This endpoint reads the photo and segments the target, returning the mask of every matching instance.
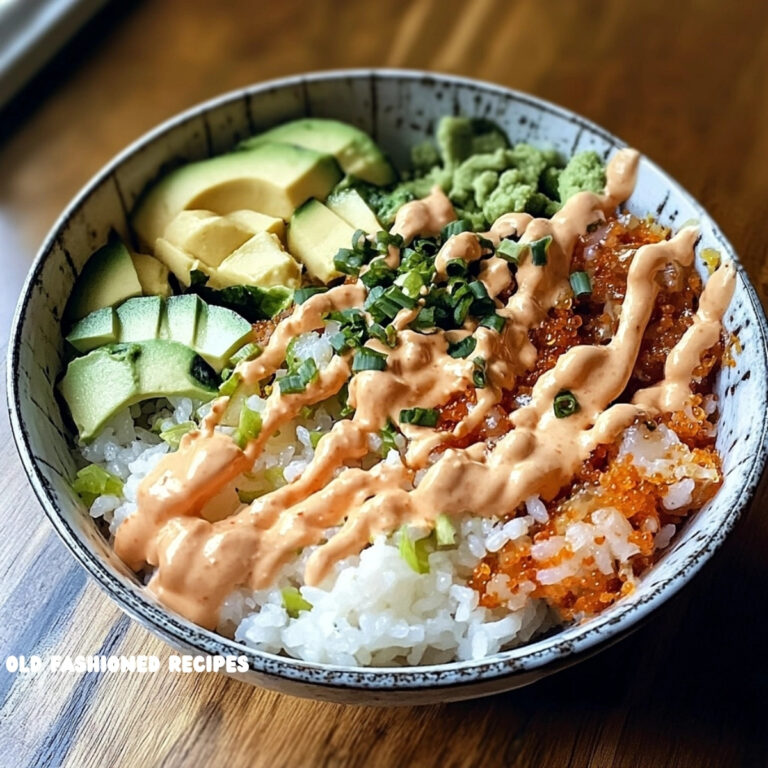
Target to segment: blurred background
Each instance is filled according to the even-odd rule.
[[[422,68],[486,79],[551,100],[591,118],[652,158],[697,196],[724,229],[766,299],[765,223],[768,211],[768,2],[711,0],[621,2],[556,0],[335,0],[207,0],[0,0],[0,335],[3,347],[19,288],[41,240],[71,197],[112,156],[159,122],[221,92],[282,75],[322,69],[376,66]],[[13,764],[32,764],[25,756],[35,753],[40,765],[94,765],[123,763],[123,749],[133,748],[164,765],[206,764],[225,755],[232,765],[349,765],[363,757],[370,765],[425,765],[756,766],[767,765],[765,705],[768,673],[764,586],[768,528],[758,509],[695,583],[636,635],[595,659],[528,689],[482,701],[410,711],[353,710],[292,700],[206,676],[103,681],[98,704],[62,683],[40,691],[26,689],[26,702],[2,702],[22,720],[46,718],[45,744],[30,736]],[[39,578],[44,592],[50,568],[75,569],[81,590],[85,579],[45,523],[8,446],[0,461],[14,462],[1,481],[0,493],[14,492],[29,521],[6,534],[26,537],[46,552]],[[91,584],[78,599],[106,627],[116,652],[168,654],[165,646],[125,619]],[[62,653],[96,653],[69,630],[56,641]],[[141,710],[160,701],[168,706],[161,717],[141,718]],[[112,712],[108,739],[102,739],[100,713]],[[113,762],[99,761],[109,749]]]

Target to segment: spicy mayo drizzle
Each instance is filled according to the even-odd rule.
[[[252,465],[271,435],[297,415],[304,405],[319,402],[338,392],[351,375],[347,358],[336,356],[306,392],[281,396],[278,387],[268,396],[261,434],[241,451],[228,436],[214,430],[228,402],[220,398],[199,431],[184,437],[178,452],[166,456],[140,486],[137,511],[118,528],[114,549],[132,567],[157,566],[149,586],[164,604],[205,627],[215,627],[221,602],[239,585],[260,589],[275,583],[283,566],[302,548],[319,544],[307,563],[305,583],[318,584],[329,575],[335,562],[364,548],[375,534],[392,531],[405,523],[431,524],[438,514],[507,515],[533,494],[551,499],[598,444],[611,442],[640,414],[676,409],[690,394],[690,379],[702,353],[718,341],[722,316],[734,290],[734,270],[727,264],[707,282],[694,322],[670,355],[662,383],[637,393],[632,403],[611,405],[627,385],[659,287],[655,278],[671,260],[683,265],[692,262],[696,231],[687,227],[670,240],[641,247],[632,259],[618,329],[609,345],[572,347],[534,385],[530,403],[511,414],[512,429],[490,449],[481,441],[463,449],[449,448],[430,466],[430,454],[445,441],[473,433],[516,378],[535,365],[537,354],[527,335],[567,291],[571,255],[576,241],[590,224],[604,219],[633,190],[638,153],[623,149],[608,163],[606,194],[578,193],[548,221],[517,213],[501,216],[483,236],[495,243],[512,234],[524,242],[552,236],[545,268],[523,259],[516,274],[517,290],[505,305],[497,299],[497,311],[508,317],[502,335],[483,327],[425,335],[404,328],[414,315],[404,310],[395,320],[399,340],[393,350],[371,339],[367,345],[388,354],[386,371],[360,371],[349,383],[349,402],[356,409],[353,419],[340,421],[319,441],[313,461],[297,480],[239,509],[233,499],[235,479]],[[439,406],[472,387],[473,363],[447,354],[447,344],[471,333],[477,338],[476,353],[487,361],[487,386],[476,390],[476,405],[448,433],[408,424],[399,425],[410,442],[404,463],[383,461],[367,471],[344,466],[369,453],[368,439],[406,408]],[[283,362],[288,342],[297,335],[320,327],[329,311],[362,306],[366,289],[358,283],[339,286],[309,299],[279,324],[261,357],[237,367],[242,380],[254,386],[272,376]],[[407,242],[417,235],[434,235],[456,216],[446,196],[436,188],[427,198],[403,205],[392,228]],[[464,233],[449,239],[435,261],[439,273],[451,259],[475,260],[481,256],[477,235]],[[503,260],[494,257],[485,260],[479,275],[494,298],[512,282]],[[573,392],[581,408],[565,420],[554,417],[552,400],[563,388]],[[212,500],[232,505],[229,517],[211,511]],[[414,488],[414,474],[424,468],[420,482]],[[342,527],[325,542],[327,529]]]

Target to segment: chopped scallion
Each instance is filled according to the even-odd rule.
[[[501,241],[496,249],[496,255],[513,264],[518,265],[524,252],[529,244],[516,242],[507,238]]]
[[[473,381],[476,388],[484,388],[487,382],[486,371],[486,362],[483,357],[477,356],[472,361],[474,366]]]
[[[261,346],[253,342],[249,342],[242,347],[230,357],[229,364],[234,366],[243,361],[252,359],[261,354],[262,350]]]
[[[569,390],[561,390],[555,397],[553,403],[554,414],[558,418],[565,418],[574,414],[580,410],[579,404],[575,396]]]
[[[503,316],[496,313],[486,315],[480,322],[481,326],[489,328],[497,333],[501,333],[507,320]]]
[[[387,354],[366,347],[355,350],[352,366],[352,372],[355,373],[372,370],[377,371],[382,371],[386,369]]]
[[[545,266],[547,263],[548,250],[552,240],[552,236],[548,235],[537,240],[529,242],[528,244],[531,250],[532,262],[534,266]]]
[[[463,339],[454,343],[449,343],[448,348],[448,354],[454,358],[465,358],[474,351],[477,341],[474,337],[468,336]]]
[[[571,273],[569,280],[575,297],[579,299],[590,295],[592,291],[591,281],[589,275],[584,271],[578,271]]]
[[[429,564],[428,559],[429,551],[428,546],[429,542],[427,538],[414,541],[410,538],[408,531],[407,526],[403,526],[400,530],[399,552],[402,558],[414,572],[421,574],[429,573]]]
[[[329,288],[326,286],[305,286],[294,291],[293,299],[296,304],[302,304],[314,295],[326,292]]]
[[[191,421],[187,421],[174,425],[168,429],[160,432],[159,437],[173,449],[178,449],[182,437],[189,432],[197,428],[197,425]]]
[[[240,414],[238,426],[234,434],[233,438],[242,450],[243,450],[249,441],[258,437],[262,427],[262,418],[260,413],[249,408],[244,404]]]
[[[444,241],[455,235],[468,231],[472,231],[472,223],[465,219],[457,219],[457,220],[450,222],[443,227],[441,231],[441,237]]]
[[[96,464],[91,464],[79,470],[72,485],[73,489],[89,507],[99,495],[110,495],[121,496],[123,491],[123,481],[119,478]]]
[[[436,409],[415,407],[415,408],[400,410],[399,419],[400,423],[412,424],[417,426],[434,427],[438,424],[439,413]]]
[[[297,618],[300,612],[311,610],[313,606],[304,598],[296,587],[286,587],[281,590],[282,600],[286,611],[291,618]]]
[[[437,516],[435,523],[435,532],[436,542],[438,546],[451,546],[455,544],[456,530],[452,522],[448,516],[442,513]]]

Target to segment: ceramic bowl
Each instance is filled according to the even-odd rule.
[[[221,96],[177,116],[141,138],[102,169],[73,200],[49,234],[34,263],[22,293],[14,321],[8,367],[10,414],[20,456],[36,493],[55,529],[80,563],[124,611],[177,649],[208,654],[246,654],[250,669],[239,676],[250,682],[287,693],[340,702],[376,704],[412,704],[472,698],[524,685],[591,654],[622,637],[687,583],[722,543],[756,493],[766,460],[766,319],[744,271],[739,266],[736,292],[725,321],[727,331],[738,334],[744,351],[719,375],[716,388],[722,410],[717,445],[724,458],[724,483],[714,500],[689,521],[670,549],[644,578],[635,593],[591,620],[529,644],[479,661],[410,668],[349,668],[303,662],[252,650],[200,628],[161,607],[113,553],[68,484],[76,471],[71,452],[73,439],[63,421],[52,387],[62,370],[63,348],[60,321],[69,292],[88,255],[104,242],[111,228],[127,235],[126,215],[147,183],[168,167],[226,151],[244,137],[283,121],[307,115],[340,118],[369,131],[400,167],[407,163],[411,144],[432,136],[438,118],[446,113],[488,117],[503,125],[513,140],[553,146],[567,156],[591,148],[607,158],[624,143],[597,126],[567,110],[509,89],[461,78],[406,71],[370,70],[321,73],[273,81]],[[648,159],[642,158],[636,189],[627,207],[638,214],[652,213],[672,228],[694,218],[701,223],[701,247],[713,247],[739,264],[731,246],[701,206],[681,187]]]

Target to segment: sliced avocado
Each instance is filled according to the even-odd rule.
[[[360,229],[369,234],[379,231],[383,229],[374,213],[356,189],[348,188],[331,194],[326,201],[326,206],[344,220],[355,229]]]
[[[301,276],[301,266],[283,247],[276,235],[266,232],[261,232],[254,235],[224,260],[216,270],[212,272],[209,284],[212,288],[221,288],[233,285],[257,285],[263,287],[270,287],[280,285],[292,288],[299,287]]]
[[[199,318],[195,340],[194,347],[205,360],[216,370],[220,370],[224,367],[235,350],[239,349],[245,342],[250,340],[253,328],[251,324],[235,312],[224,307],[203,303],[203,310]]]
[[[112,307],[104,307],[91,313],[77,322],[65,339],[79,352],[84,353],[98,346],[118,342],[119,326],[116,314]]]
[[[99,308],[114,306],[127,298],[142,295],[142,287],[133,264],[130,253],[125,245],[118,237],[113,235],[106,244],[91,255],[77,279],[66,308],[66,316],[72,321],[80,319]]]
[[[169,297],[166,303],[166,310],[160,327],[160,336],[193,347],[197,333],[197,328],[200,316],[203,312],[204,302],[194,294]]]
[[[162,237],[168,225],[179,212],[186,209],[203,209],[222,214],[243,209],[252,209],[274,217],[288,219],[297,206],[311,197],[325,197],[342,174],[333,156],[293,145],[262,142],[254,148],[214,157],[185,165],[165,176],[142,197],[132,215],[132,225],[142,244],[153,247],[157,238]]]
[[[240,210],[229,213],[226,218],[235,223],[235,224],[253,234],[264,231],[269,232],[275,235],[283,242],[285,235],[285,224],[283,219],[270,216],[256,211],[248,210]]]
[[[159,336],[160,323],[165,301],[160,296],[149,296],[131,299],[118,306],[116,312],[119,322],[119,330],[118,341],[122,343],[155,339]]]
[[[246,241],[251,235],[249,230],[239,226],[228,218],[208,211],[194,210],[186,210],[178,213],[165,230],[164,238],[194,259],[197,259],[209,266],[216,267],[230,254]]]
[[[325,283],[341,275],[334,267],[334,258],[340,248],[350,248],[355,229],[335,213],[320,202],[314,199],[307,202],[296,211],[289,224],[287,239],[289,251],[303,262],[311,276]]]
[[[148,255],[134,252],[131,257],[144,295],[154,295],[166,298],[171,295],[171,288],[168,281],[169,271],[167,267],[157,259]]]
[[[368,134],[353,126],[336,120],[319,118],[305,118],[286,123],[241,142],[240,149],[247,149],[259,146],[265,142],[278,142],[296,145],[335,156],[345,173],[379,186],[388,185],[396,180],[396,174],[392,165]]]
[[[207,401],[216,395],[218,378],[206,363],[190,348],[173,341],[153,340],[142,342],[105,346],[73,360],[59,386],[82,440],[86,442],[92,440],[108,420],[119,411],[142,400],[175,396]]]

